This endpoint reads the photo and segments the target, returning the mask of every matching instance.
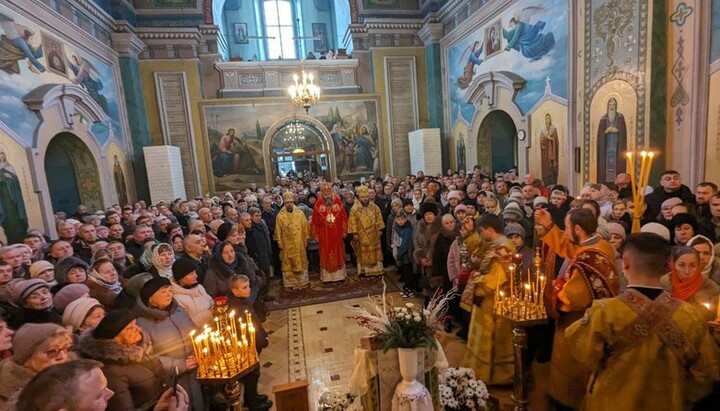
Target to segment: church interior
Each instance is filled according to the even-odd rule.
[[[240,224],[249,207],[274,207],[268,238],[267,318],[262,326],[270,342],[257,359],[257,391],[270,397],[244,404],[250,410],[366,409],[371,410],[580,409],[580,402],[565,402],[553,393],[550,360],[517,359],[542,338],[517,326],[507,336],[509,379],[499,378],[502,368],[481,377],[490,390],[487,403],[465,406],[443,402],[438,380],[447,367],[466,367],[474,332],[449,320],[433,335],[440,349],[425,349],[414,365],[432,405],[395,405],[396,386],[402,381],[397,349],[380,350],[353,310],[382,303],[385,295],[394,307],[425,307],[433,295],[409,289],[395,251],[393,197],[413,206],[421,221],[433,179],[421,183],[420,176],[438,176],[438,220],[453,214],[450,197],[458,191],[460,202],[508,220],[498,181],[514,182],[530,211],[519,218],[530,255],[518,276],[527,271],[529,294],[522,294],[525,321],[547,322],[541,294],[553,292],[538,273],[553,245],[533,233],[540,222],[532,199],[550,199],[561,185],[568,202],[607,189],[653,208],[649,187],[662,186],[669,169],[692,191],[690,200],[671,204],[701,203],[695,187],[720,180],[720,63],[720,0],[0,0],[0,240],[6,247],[25,242],[32,231],[42,233],[45,256],[51,256],[54,242],[65,240],[65,225],[71,217],[80,231],[95,213],[109,243],[113,237],[109,211],[122,215],[123,242],[139,231],[136,222],[150,210],[155,241],[174,244],[174,237],[158,226],[179,223],[186,253],[194,220],[210,233],[205,256],[211,260],[219,226]],[[330,182],[351,228],[341,234],[341,277],[326,281],[325,240],[318,241],[316,221],[305,224],[304,278],[285,264],[290,248],[280,233],[283,204],[303,203],[308,218],[324,193],[321,181]],[[363,243],[363,227],[353,229],[353,216],[344,196],[363,198],[358,188],[373,182],[371,197],[382,197],[382,256],[378,263],[382,282],[352,254],[351,240]],[[720,236],[720,196],[717,214],[705,206],[711,247]],[[363,400],[336,409],[322,405],[330,396],[347,394]],[[673,242],[683,221],[670,224],[663,198],[656,206]],[[623,241],[642,221],[628,205]],[[703,217],[690,206],[695,234],[702,233]],[[429,271],[422,258],[409,262],[412,273]],[[610,226],[616,202],[600,202]],[[466,314],[465,322],[494,297],[490,294]],[[621,176],[628,176],[629,191],[622,195]],[[481,187],[491,203],[475,200]],[[719,285],[709,304],[718,306]],[[534,250],[542,250],[542,261],[533,261]],[[513,338],[524,338],[513,354]],[[494,300],[501,301],[499,279]],[[528,314],[532,304],[543,314]],[[457,234],[464,221],[452,222]],[[313,183],[296,184],[311,175]],[[203,209],[214,214],[204,222]],[[205,408],[213,406],[205,391]],[[525,197],[527,186],[538,191]],[[446,278],[445,291],[454,283]]]

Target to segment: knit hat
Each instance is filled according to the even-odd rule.
[[[49,289],[48,283],[43,280],[37,279],[32,279],[26,280],[19,281],[13,284],[12,289],[12,293],[14,300],[18,305],[22,305],[27,298],[35,291],[43,287]]]
[[[407,206],[408,205],[414,205],[412,199],[405,198],[407,199],[403,199],[402,202],[403,207]]]
[[[172,268],[173,277],[177,283],[183,278],[189,274],[197,269],[196,265],[191,261],[187,258],[181,258],[173,263]]]
[[[89,294],[90,290],[85,284],[79,283],[74,284],[70,284],[60,289],[55,295],[53,299],[53,306],[58,312],[62,314],[70,302]]]
[[[468,210],[466,206],[462,204],[459,204],[454,208],[453,213],[454,216],[457,217],[458,212],[462,211],[466,213],[468,212]]]
[[[453,190],[448,193],[447,198],[449,200],[452,198],[457,198],[455,199],[461,200],[461,192],[457,190]]]
[[[83,297],[73,301],[68,304],[63,313],[62,318],[63,324],[73,328],[73,330],[78,330],[80,328],[92,309],[99,306],[102,307],[102,304],[94,298],[87,297]]]
[[[224,241],[227,237],[230,231],[233,226],[233,224],[229,222],[226,222],[220,226],[217,231],[217,237],[219,241]]]
[[[669,229],[665,226],[658,223],[652,222],[646,224],[642,226],[640,231],[643,233],[652,233],[657,235],[669,242],[671,238]]]
[[[435,202],[429,201],[430,202],[425,202],[421,203],[419,211],[420,215],[420,216],[424,216],[426,212],[430,212],[434,214],[436,217],[439,213],[439,209],[438,206]]]
[[[54,270],[53,264],[47,261],[43,260],[39,260],[32,264],[29,269],[31,279],[36,279],[41,274],[46,271],[53,269]]]
[[[533,208],[537,208],[540,205],[548,205],[549,202],[547,198],[543,196],[537,196],[533,201]]]
[[[67,274],[70,269],[74,267],[83,267],[86,271],[89,269],[89,265],[81,259],[74,256],[69,256],[62,259],[56,264],[55,271],[56,280],[57,280],[59,284],[63,285],[67,283]]]
[[[684,224],[688,224],[692,226],[695,233],[697,233],[698,225],[697,221],[693,215],[686,213],[678,213],[671,219],[668,227],[671,231],[671,233],[674,233],[675,228],[680,225]]]
[[[506,220],[510,220],[514,222],[518,222],[522,221],[523,217],[523,213],[520,208],[514,205],[507,205],[502,212],[502,217]]]
[[[623,241],[625,241],[627,236],[625,228],[621,223],[613,222],[611,222],[606,225],[610,234],[615,234],[622,238]]]
[[[26,323],[18,329],[12,339],[13,360],[18,364],[23,365],[35,352],[41,344],[61,331],[65,330],[62,326],[52,323]]]
[[[171,286],[170,282],[167,278],[161,277],[153,278],[146,282],[143,286],[140,292],[140,298],[142,302],[146,305],[148,304],[149,300],[156,292],[162,288]]]
[[[599,223],[597,229],[596,228],[596,233],[602,237],[603,239],[608,240],[610,239],[610,232],[608,227],[606,223]]]
[[[506,224],[504,228],[504,234],[508,237],[512,236],[513,235],[518,235],[525,239],[526,234],[526,231],[522,225],[518,223],[512,222],[507,224]]]
[[[661,207],[662,208],[669,207],[671,208],[675,206],[683,203],[682,199],[681,199],[677,197],[672,197],[662,202]]]
[[[522,204],[524,204],[524,198],[521,192],[519,191],[515,191],[509,195],[509,198],[515,199]]]
[[[97,339],[112,339],[116,336],[130,323],[137,318],[137,317],[132,310],[115,310],[106,314],[106,315],[92,332],[92,336]]]

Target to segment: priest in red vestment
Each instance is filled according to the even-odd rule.
[[[320,184],[321,194],[314,206],[311,222],[311,235],[318,239],[320,256],[321,278],[322,282],[333,282],[342,281],[346,278],[345,261],[345,246],[343,241],[346,236],[348,225],[348,218],[341,200],[332,190],[330,183],[325,182]]]

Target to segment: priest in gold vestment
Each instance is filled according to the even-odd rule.
[[[615,298],[595,300],[582,319],[569,326],[565,332],[569,350],[580,363],[592,372],[582,408],[588,411],[686,410],[710,391],[713,381],[718,379],[718,349],[709,332],[706,320],[696,308],[664,291],[659,280],[667,265],[669,246],[661,237],[648,233],[638,233],[628,237],[623,256],[623,269],[628,282],[627,291]],[[718,404],[714,404],[705,409],[717,409]]]
[[[509,284],[508,266],[515,251],[512,241],[502,234],[502,219],[494,214],[486,213],[480,217],[477,223],[482,237],[487,243],[489,247],[479,256],[478,269],[469,279],[463,294],[463,300],[470,298],[472,307],[466,354],[461,364],[474,370],[476,378],[480,379],[490,385],[512,384],[514,375],[514,354],[512,340],[512,327],[508,320],[494,315],[494,300],[497,290]],[[468,307],[468,301],[462,301],[463,308]]]
[[[309,286],[308,263],[306,250],[309,234],[309,225],[305,215],[295,204],[294,194],[286,191],[283,195],[284,206],[277,215],[274,235],[280,250],[281,267],[283,278],[283,284],[284,288],[299,289]]]
[[[545,302],[549,315],[556,317],[556,324],[553,342],[548,393],[553,400],[570,409],[580,409],[590,371],[575,359],[568,347],[564,332],[569,325],[582,317],[585,311],[597,299],[613,297],[619,292],[619,277],[615,271],[615,252],[611,245],[597,234],[597,219],[589,209],[579,209],[570,211],[565,219],[565,232],[553,225],[549,212],[543,209],[535,211],[535,221],[545,232],[542,241],[548,246],[549,250],[564,258],[565,262],[556,279],[549,275],[548,284],[552,291],[550,301]]]
[[[381,212],[378,206],[369,200],[369,190],[367,186],[358,186],[357,193],[359,201],[356,201],[350,211],[348,222],[348,234],[353,235],[352,245],[355,251],[357,258],[358,274],[363,277],[378,276],[383,274],[383,255],[381,245],[381,231],[385,226]]]

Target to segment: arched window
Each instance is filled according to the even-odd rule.
[[[267,39],[267,58],[272,59],[276,59],[281,57],[285,59],[297,59],[297,53],[295,39],[295,32],[293,18],[293,8],[290,0],[264,0],[263,5],[265,32]]]

